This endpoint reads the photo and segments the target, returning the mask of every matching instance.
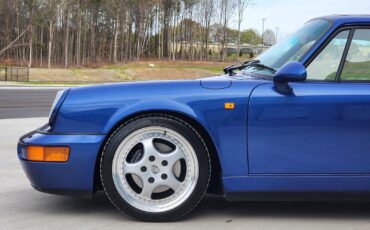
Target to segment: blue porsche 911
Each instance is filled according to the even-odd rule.
[[[370,16],[335,15],[310,20],[302,28],[268,50],[255,60],[227,67],[224,75],[200,80],[123,83],[67,89],[58,93],[51,110],[48,124],[21,137],[18,146],[18,157],[33,187],[38,190],[51,193],[90,196],[102,188],[117,209],[143,221],[171,221],[182,217],[196,207],[206,192],[222,194],[227,200],[286,199],[365,199],[370,193]]]

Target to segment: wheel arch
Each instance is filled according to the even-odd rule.
[[[223,194],[222,175],[222,169],[217,149],[212,137],[204,126],[198,121],[194,118],[189,115],[185,114],[181,112],[168,110],[150,110],[148,111],[143,111],[134,113],[122,118],[107,132],[106,137],[100,149],[96,159],[94,177],[94,189],[95,191],[102,188],[101,185],[99,162],[103,149],[109,138],[116,129],[130,120],[135,119],[140,117],[151,116],[163,116],[182,120],[190,125],[197,131],[204,141],[211,158],[211,178],[208,190],[207,192],[217,194]]]

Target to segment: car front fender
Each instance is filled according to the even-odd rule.
[[[155,99],[153,100],[141,100],[127,106],[121,108],[115,112],[107,122],[103,129],[103,133],[108,133],[118,124],[123,120],[127,119],[126,118],[135,116],[137,114],[156,112],[160,111],[165,112],[180,113],[193,119],[200,123],[199,118],[192,108],[185,104],[180,103],[176,101],[165,99],[167,100],[161,100]]]

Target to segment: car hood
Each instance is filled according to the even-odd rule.
[[[237,74],[232,76],[226,75],[221,75],[192,80],[172,80],[150,81],[130,82],[112,83],[108,83],[96,85],[77,87],[72,89],[72,91],[79,92],[89,91],[91,92],[95,90],[99,91],[104,90],[128,89],[132,88],[139,89],[144,89],[148,90],[150,88],[156,89],[160,88],[160,90],[168,89],[172,90],[174,86],[175,87],[185,88],[190,87],[201,87],[205,89],[226,89],[231,87],[235,81],[246,81],[251,83],[249,84],[258,84],[265,81],[265,80],[250,76],[246,75],[241,75]],[[150,94],[156,92],[156,90],[147,92]]]
[[[264,82],[262,83],[270,82],[269,78],[259,75],[251,73],[246,73],[244,72],[242,73],[239,72],[231,76],[227,74],[218,76],[210,77],[202,79],[201,80],[200,78],[202,87],[210,89],[224,89],[232,86],[232,82],[242,81],[246,82],[250,82],[251,84]]]

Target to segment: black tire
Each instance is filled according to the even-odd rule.
[[[103,188],[106,194],[115,207],[120,211],[125,213],[130,216],[142,221],[157,222],[164,222],[177,220],[183,217],[195,208],[202,199],[207,189],[209,183],[211,172],[211,166],[209,154],[205,144],[201,137],[194,128],[184,121],[173,116],[153,114],[136,117],[124,123],[113,132],[105,144],[101,155],[100,164],[100,174]],[[158,126],[167,128],[177,132],[187,139],[195,151],[199,165],[199,175],[194,189],[190,196],[182,203],[174,209],[164,212],[159,212],[152,213],[137,209],[124,200],[117,190],[112,177],[112,164],[115,152],[120,144],[128,135],[137,130],[151,126]]]

